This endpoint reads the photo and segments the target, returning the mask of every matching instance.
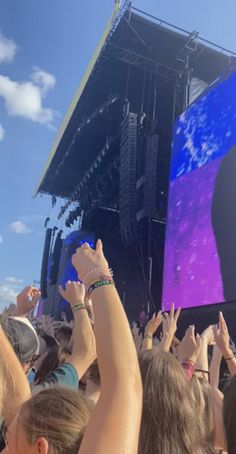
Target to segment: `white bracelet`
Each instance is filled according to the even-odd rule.
[[[104,268],[98,267],[96,268],[95,268],[88,273],[82,278],[82,282],[86,285],[87,280],[94,274],[99,273],[106,274],[106,272],[109,276],[113,277],[113,272],[111,268],[107,268],[106,270],[102,269]]]

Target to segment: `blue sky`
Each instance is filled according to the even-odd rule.
[[[44,237],[43,222],[49,213],[50,201],[48,197],[32,199],[33,194],[59,126],[100,37],[113,8],[113,0],[92,0],[88,1],[68,0],[41,0],[37,2],[30,0],[0,0],[1,9],[0,22],[0,181],[1,188],[0,195],[1,214],[0,219],[0,308],[14,300],[16,293],[20,287],[39,279]],[[133,5],[183,28],[199,31],[201,36],[236,51],[235,19],[236,15],[235,0],[199,0],[195,2],[191,0],[134,0]]]

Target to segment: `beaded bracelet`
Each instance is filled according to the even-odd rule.
[[[111,268],[108,268],[104,269],[100,267],[96,267],[98,268],[95,268],[85,275],[82,279],[83,283],[86,285],[87,280],[92,277],[92,275],[97,273],[106,274],[106,273],[110,276],[112,277],[113,276],[113,272]]]
[[[182,362],[184,364],[192,364],[193,367],[197,366],[196,365],[196,363],[190,359],[186,358],[184,358]]]
[[[111,280],[106,279],[108,280],[101,280],[96,282],[89,287],[88,291],[88,295],[89,295],[95,290],[98,288],[103,287],[101,286],[113,285],[113,286],[115,285],[114,281],[110,279]]]

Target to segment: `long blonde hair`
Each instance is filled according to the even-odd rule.
[[[34,444],[38,438],[43,437],[48,441],[49,445],[52,449],[54,454],[77,454],[87,425],[89,420],[91,409],[91,405],[83,394],[79,391],[75,391],[58,387],[51,387],[42,391],[35,395],[24,404],[20,412],[18,420],[23,429],[30,444]]]

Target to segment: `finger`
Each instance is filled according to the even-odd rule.
[[[26,295],[30,293],[33,287],[31,286],[27,286],[23,289],[22,293],[26,294]]]
[[[188,336],[190,332],[192,325],[190,325],[185,332],[185,336]]]
[[[32,299],[32,302],[35,306],[37,304],[41,296],[41,294],[39,291],[38,293],[34,295]]]
[[[36,287],[32,286],[30,287],[32,292],[37,292],[39,289]]]
[[[89,244],[87,242],[83,243],[84,244],[80,247],[82,248],[80,249],[87,250],[91,249]]]
[[[69,279],[66,283],[66,289],[71,286],[71,282]]]
[[[170,319],[173,319],[174,317],[174,312],[175,308],[174,303],[171,304],[170,315]]]
[[[178,308],[175,314],[174,318],[177,323],[179,316],[181,312],[181,308]]]
[[[103,252],[103,245],[101,239],[98,239],[96,245],[96,251],[99,252]]]
[[[226,331],[228,330],[227,325],[222,312],[220,312],[219,315],[219,321],[220,329]]]
[[[196,336],[196,342],[198,346],[201,346],[202,340],[200,335],[198,333]]]

